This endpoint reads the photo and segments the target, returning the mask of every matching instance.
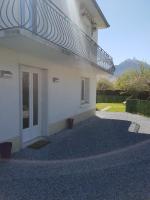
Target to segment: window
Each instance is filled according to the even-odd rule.
[[[22,82],[22,89],[23,103],[22,101],[23,105],[23,129],[29,128],[30,115],[29,114],[29,73],[27,72],[23,72],[22,77],[23,75]]]
[[[84,104],[89,103],[89,78],[82,78],[81,81],[81,104]]]
[[[34,73],[33,74],[33,123],[34,127],[36,125],[38,125],[38,74]]]

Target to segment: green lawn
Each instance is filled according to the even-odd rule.
[[[96,108],[97,110],[101,110],[107,108],[109,109],[105,111],[112,112],[125,112],[125,105],[122,103],[98,103],[96,104]]]

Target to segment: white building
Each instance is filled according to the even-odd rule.
[[[103,75],[112,72],[113,68],[113,62],[111,57],[102,49],[97,45],[98,33],[98,29],[106,28],[109,26],[103,14],[97,4],[95,0],[5,0],[1,0],[0,3],[0,142],[9,141],[13,141],[13,151],[16,151],[34,141],[40,138],[59,131],[65,127],[67,118],[73,117],[76,123],[89,117],[95,114],[96,92],[96,75],[99,74]]]

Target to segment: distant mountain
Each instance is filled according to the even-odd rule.
[[[132,70],[138,70],[140,69],[140,65],[143,64],[144,64],[145,67],[150,68],[150,65],[148,63],[135,59],[128,59],[124,61],[118,65],[116,65],[116,70],[114,75],[117,77],[121,75],[126,71],[134,69]]]

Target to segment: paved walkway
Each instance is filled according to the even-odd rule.
[[[50,136],[51,143],[47,147],[50,151],[46,153],[46,149],[42,150],[42,152],[38,158],[36,152],[32,158],[30,158],[31,154],[27,149],[15,155],[17,159],[13,160],[0,162],[0,200],[67,200],[150,200],[150,139],[148,134],[136,134],[127,132],[130,122],[115,120],[110,120],[102,119],[102,113],[97,113],[101,115],[100,118],[96,117],[89,120],[77,126],[72,130],[62,132],[65,134],[57,134],[51,137]],[[48,153],[52,155],[58,146],[58,151],[52,156],[48,157]],[[24,155],[24,160],[20,157]],[[74,145],[72,149],[70,145]]]
[[[140,125],[140,127],[139,132],[141,133],[150,134],[150,118],[139,115],[128,113],[120,113],[114,112],[116,113],[110,112],[105,112],[97,111],[97,116],[103,119],[111,119],[122,120],[126,121],[135,122]]]
[[[111,107],[112,106],[108,106],[103,109],[102,110],[102,111],[106,111],[110,109]]]

